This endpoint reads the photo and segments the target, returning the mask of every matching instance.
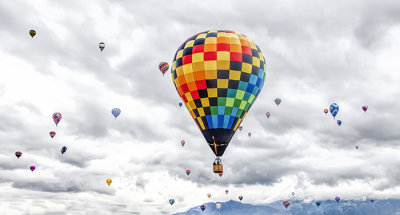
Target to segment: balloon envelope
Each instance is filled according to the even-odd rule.
[[[336,198],[335,196],[335,201],[338,202],[340,201],[340,197],[338,195]]]
[[[324,109],[324,113],[326,114],[330,111],[328,109]]]
[[[207,195],[209,199],[211,197],[211,193],[209,193]]]
[[[281,99],[279,98],[277,98],[273,101],[278,105],[281,103]]]
[[[36,31],[34,30],[30,30],[29,33],[32,38],[36,35]]]
[[[216,209],[219,211],[222,205],[220,203],[216,203]]]
[[[225,193],[228,194],[230,192],[227,190],[225,190]]]
[[[191,171],[192,170],[186,170],[186,174],[189,175],[190,175]]]
[[[362,109],[365,113],[367,111],[368,107],[369,106],[365,105],[363,107],[362,105]]]
[[[185,141],[183,139],[181,142],[182,148],[185,144]]]
[[[316,204],[318,207],[321,205],[321,202],[317,201]]]
[[[178,103],[179,107],[180,107],[184,104],[181,102]]]
[[[21,155],[22,157],[22,152],[16,151],[18,152],[15,152],[16,157],[19,158]]]
[[[243,126],[240,126],[238,128],[240,132],[243,128]]]
[[[37,168],[34,166],[30,166],[30,170],[33,171]]]
[[[106,182],[108,185],[109,187],[112,182],[112,179],[107,179]]]
[[[201,205],[200,208],[203,212],[206,208],[206,206],[205,205]]]
[[[178,93],[188,109],[192,117],[216,156],[222,156],[236,130],[243,120],[259,94],[264,84],[265,76],[265,60],[261,51],[251,39],[239,33],[231,31],[211,30],[194,35],[185,41],[178,49],[175,55],[172,66],[172,79]]]
[[[285,208],[289,207],[290,203],[290,201],[284,201],[283,204],[285,207]]]
[[[267,118],[269,118],[271,114],[272,113],[268,112],[266,114]]]
[[[375,200],[373,199],[369,200],[372,202],[370,203],[374,203]]]
[[[63,146],[60,151],[61,151],[62,155],[63,154],[67,151],[67,147],[65,146]]]
[[[56,132],[54,131],[50,131],[49,134],[51,137],[52,139],[56,134]]]
[[[243,196],[240,196],[238,197],[240,201],[243,199]]]
[[[338,127],[339,126],[341,126],[342,122],[341,120],[337,120]]]
[[[175,202],[175,200],[173,199],[169,199],[169,202],[172,206]]]
[[[119,108],[113,108],[111,112],[112,114],[115,118],[115,119],[120,115],[121,111]]]
[[[61,120],[62,119],[62,115],[60,113],[56,112],[57,113],[54,113],[52,117],[54,122],[55,122],[56,126],[58,125],[58,124]]]
[[[162,73],[163,75],[167,72],[169,68],[169,64],[166,62],[160,62],[158,68],[159,66],[159,69]]]
[[[339,107],[336,103],[332,103],[330,106],[330,111],[333,117],[335,118],[338,113],[339,109]]]
[[[104,50],[105,46],[104,42],[100,42],[99,44],[99,48],[102,52]]]

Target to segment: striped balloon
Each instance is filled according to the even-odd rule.
[[[290,204],[290,201],[284,201],[283,204],[285,207],[286,208],[288,208]]]
[[[169,68],[169,64],[166,62],[160,62],[159,65],[159,69],[162,73],[163,75],[167,72]]]

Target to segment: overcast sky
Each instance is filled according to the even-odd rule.
[[[400,198],[400,102],[400,1],[329,1],[243,0],[111,1],[51,1],[37,0],[32,1],[0,1],[0,8],[0,214],[169,214],[183,211],[206,202],[236,200],[238,195],[244,195],[244,202],[258,204],[288,199],[294,191],[296,198],[306,201],[332,199],[338,194],[342,199],[383,198]],[[172,62],[176,50],[189,36],[211,29],[235,30],[253,39],[265,55],[267,72],[264,87],[242,124],[243,130],[236,133],[223,157],[224,173],[222,178],[212,173],[213,154],[186,108],[177,106],[180,99],[168,72],[164,77],[158,69],[159,61]],[[322,113],[334,101],[341,107],[337,118],[344,122],[339,128],[331,115]],[[63,118],[57,128],[51,118],[53,112],[61,112]],[[113,107],[118,107],[123,111],[117,120],[110,114]],[[47,133],[54,129],[58,134],[52,140]],[[279,108],[273,101],[277,97],[283,98]],[[99,42],[105,42],[105,49],[101,53],[98,47]],[[62,156],[59,149],[65,145],[69,150]],[[32,28],[38,33],[33,39],[28,35]],[[14,155],[16,150],[24,154],[19,160]],[[108,178],[114,179],[110,187],[104,182]],[[172,206],[167,201],[173,197],[177,202]],[[367,104],[369,108],[365,114],[360,108]],[[36,165],[36,172],[28,170],[31,165]],[[185,169],[191,169],[192,173],[188,178]],[[182,139],[186,141],[185,147],[179,146]],[[267,111],[272,113],[269,119],[264,116]],[[225,188],[230,190],[229,196],[225,194]],[[213,193],[209,200],[207,193]]]

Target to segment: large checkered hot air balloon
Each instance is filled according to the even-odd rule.
[[[237,128],[238,128],[263,87],[265,78],[265,59],[260,49],[251,39],[244,35],[233,31],[217,30],[212,30],[196,34],[185,41],[178,49],[175,55],[172,66],[172,79],[179,94],[185,105],[214,153],[217,157],[214,163],[213,167],[214,173],[223,173],[223,167],[220,159],[233,136]]]

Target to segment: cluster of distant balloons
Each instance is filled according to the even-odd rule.
[[[241,116],[238,115],[240,121],[235,121],[235,126],[234,128],[231,122],[229,129],[224,123],[224,121],[219,122],[220,119],[218,117],[218,126],[214,128],[212,126],[212,122],[210,128],[205,129],[203,123],[194,115],[199,113],[191,113],[204,136],[210,146],[215,146],[211,148],[217,157],[214,163],[214,172],[219,174],[220,178],[222,175],[222,164],[220,159],[231,138],[236,130],[236,127],[240,132],[243,128],[240,124],[244,118],[249,108],[250,107],[242,107],[244,101],[251,105],[252,103],[258,95],[263,85],[265,77],[265,73],[264,68],[265,60],[258,46],[244,35],[231,31],[209,31],[207,32],[199,33],[187,40],[178,50],[175,56],[172,68],[172,76],[175,86],[183,101],[178,103],[179,107],[182,107],[185,102],[185,104],[190,111],[197,106],[189,103],[188,98],[198,97],[200,90],[190,91],[191,95],[187,94],[188,89],[184,78],[178,77],[183,75],[185,69],[184,65],[188,65],[192,63],[191,59],[185,58],[185,55],[194,54],[202,51],[205,58],[199,61],[203,63],[215,57],[213,55],[204,54],[204,47],[207,42],[204,38],[210,35],[211,39],[215,37],[222,41],[224,41],[224,37],[220,37],[218,33],[227,34],[231,34],[232,38],[239,38],[239,43],[243,41],[241,51],[244,57],[251,56],[253,53],[253,59],[256,63],[253,66],[253,71],[250,71],[253,79],[240,79],[241,82],[248,84],[252,84],[253,88],[247,87],[246,92],[247,94],[241,99],[235,98],[242,101],[241,109],[246,109]],[[235,57],[237,53],[228,50],[227,51],[232,54],[230,59],[224,60],[229,62],[234,61],[230,66],[249,62],[245,59]],[[332,103],[329,109],[323,109],[326,115],[329,111],[335,119],[339,111],[339,107],[336,103]],[[159,69],[164,76],[170,67],[168,62],[160,62],[158,66]],[[61,113],[53,113],[53,119],[57,126],[62,118]],[[122,111],[118,108],[113,108],[111,111],[116,120]],[[219,126],[224,126],[225,129],[233,131],[232,135],[227,135],[225,131],[221,132],[217,129],[223,128]],[[205,79],[199,78],[198,88],[203,89],[202,80],[205,84]],[[100,41],[99,46],[101,53],[105,48],[105,43]],[[224,46],[226,42],[218,43],[218,49],[224,50]],[[281,97],[274,100],[276,105],[280,105],[282,101]],[[32,38],[36,35],[36,30],[30,30],[29,33]],[[67,150],[67,146],[63,146],[60,153],[64,154]],[[286,208],[290,206],[290,201],[284,201],[283,204]],[[199,45],[196,50],[191,48],[186,49],[186,45],[190,47],[195,45]],[[236,44],[228,40],[228,46],[235,47]],[[54,130],[50,132],[51,139],[57,134]],[[225,62],[216,59],[221,67],[223,67]],[[364,112],[366,112],[369,106],[365,105],[361,107]],[[23,153],[19,151],[14,154],[19,158]],[[337,121],[338,126],[342,126],[342,121],[338,118]],[[110,178],[105,181],[109,185],[113,182]],[[172,205],[176,202],[173,198],[168,201]],[[185,173],[189,176],[191,174],[191,170],[187,169]],[[209,123],[211,122],[208,117],[212,115],[206,113],[207,121]],[[223,147],[222,153],[217,151],[218,147]],[[221,204],[217,202],[216,207],[219,211]],[[270,112],[266,112],[266,117],[270,118],[271,114]],[[204,211],[206,207],[204,204],[199,207]],[[185,144],[185,140],[181,140],[182,148]],[[30,169],[34,171],[36,167],[31,165]],[[238,196],[240,202],[243,198],[243,196]],[[340,198],[336,196],[335,200],[339,202]],[[316,202],[316,206],[320,206],[321,202]],[[209,67],[214,71],[217,72],[216,68]],[[232,85],[234,90],[238,90],[238,88]],[[224,96],[217,96],[220,98],[229,98]],[[186,72],[192,72],[191,69],[187,69]],[[220,78],[216,77],[219,85]],[[251,133],[249,132],[247,137],[251,137]],[[253,90],[253,89],[256,84],[258,88]],[[210,199],[211,195],[209,192],[208,196]],[[198,38],[196,36],[204,34]],[[225,190],[226,194],[228,194],[228,190]],[[181,93],[182,88],[185,92]],[[208,99],[211,95],[205,97]],[[221,79],[221,85],[223,83]],[[217,54],[219,50],[216,51]],[[176,70],[180,67],[178,71]],[[215,132],[210,130],[215,130]]]

